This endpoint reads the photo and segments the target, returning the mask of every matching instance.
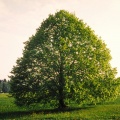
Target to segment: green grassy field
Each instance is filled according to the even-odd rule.
[[[8,94],[0,94],[0,120],[7,120],[5,119],[12,120],[10,119],[15,120],[42,120],[40,119],[47,120],[60,120],[58,119],[67,120],[120,120],[120,97],[113,102],[107,103],[103,105],[99,105],[87,107],[78,107],[76,106],[65,110],[61,110],[50,108],[49,106],[45,108],[38,104],[37,106],[33,106],[28,108],[24,107],[18,107],[13,103],[14,99],[8,97]]]

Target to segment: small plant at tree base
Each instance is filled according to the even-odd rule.
[[[111,59],[110,52],[105,43],[100,38],[95,35],[94,31],[81,20],[80,20],[74,15],[64,10],[60,10],[59,12],[55,13],[55,15],[50,15],[46,20],[42,22],[41,26],[37,29],[36,34],[31,37],[26,43],[25,41],[25,47],[23,52],[23,56],[17,60],[16,66],[14,66],[12,72],[11,70],[12,75],[10,76],[11,80],[11,94],[15,99],[16,104],[21,106],[24,105],[29,105],[33,103],[47,103],[54,102],[60,108],[65,108],[69,104],[70,100],[80,104],[87,104],[96,103],[107,100],[113,98],[117,95],[117,87],[115,78],[116,70],[117,69],[111,68],[110,63],[109,63]]]

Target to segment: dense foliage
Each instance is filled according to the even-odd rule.
[[[46,20],[42,22],[41,26],[37,29],[36,34],[30,38],[26,43],[25,41],[25,47],[23,52],[23,56],[17,60],[17,65],[13,67],[11,78],[11,94],[16,100],[16,104],[21,105],[27,105],[38,102],[45,103],[52,103],[53,101],[60,107],[64,107],[72,101],[76,102],[80,104],[89,104],[107,100],[115,97],[118,93],[117,88],[118,90],[117,82],[115,79],[116,70],[111,67],[110,63],[111,58],[109,49],[107,48],[105,43],[99,37],[95,35],[94,31],[81,20],[79,20],[75,15],[63,10],[61,10],[54,15],[50,15]]]

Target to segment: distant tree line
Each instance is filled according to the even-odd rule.
[[[8,93],[10,90],[10,81],[7,81],[5,78],[4,80],[0,80],[0,93]]]

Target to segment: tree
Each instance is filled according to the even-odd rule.
[[[3,82],[2,91],[3,93],[7,93],[7,86],[6,82]]]
[[[46,20],[42,22],[41,26],[37,29],[36,34],[31,37],[26,43],[25,41],[25,47],[23,52],[23,56],[17,60],[17,64],[13,68],[11,77],[11,94],[15,99],[16,104],[21,106],[22,105],[29,105],[33,103],[50,103],[54,102],[58,107],[63,108],[69,105],[69,101],[74,101],[78,103],[88,104],[89,103],[96,103],[102,101],[107,100],[116,96],[116,93],[114,93],[116,86],[114,88],[115,80],[116,69],[112,68],[109,62],[110,62],[111,58],[109,49],[107,48],[105,43],[99,37],[95,35],[94,31],[81,20],[79,20],[75,15],[63,10],[58,11],[55,15],[50,15]]]
[[[2,91],[2,80],[0,80],[0,94]]]

